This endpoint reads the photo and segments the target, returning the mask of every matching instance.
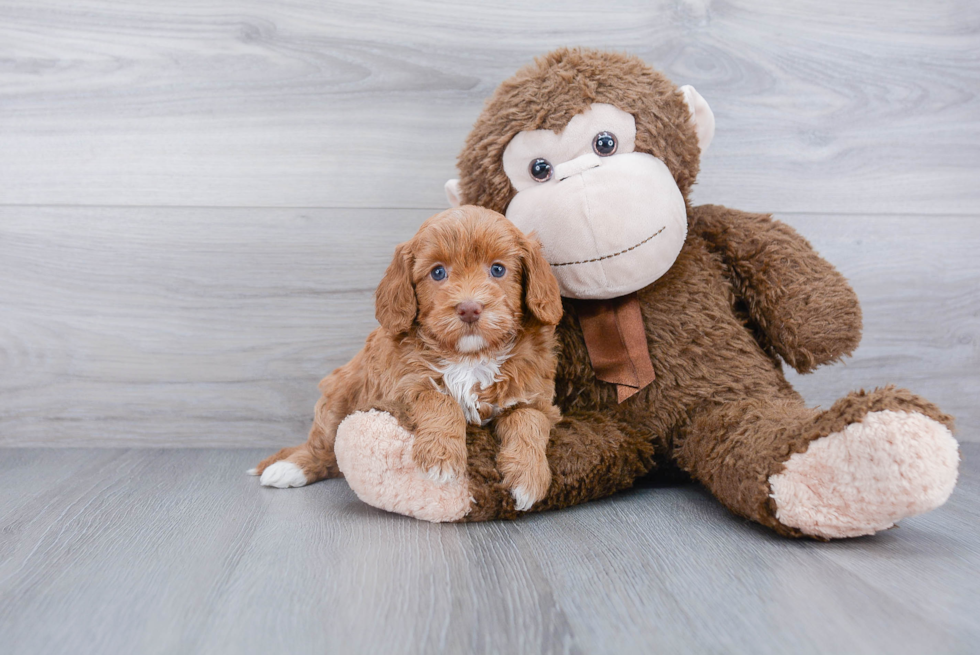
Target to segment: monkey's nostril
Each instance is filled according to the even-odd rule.
[[[479,320],[484,306],[480,303],[473,301],[466,301],[456,305],[456,311],[461,320],[466,323],[473,323]]]

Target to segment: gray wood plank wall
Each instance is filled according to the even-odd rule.
[[[221,0],[122,4],[101,0],[0,0],[0,445],[274,446],[304,439],[319,377],[354,353],[373,324],[371,295],[395,243],[409,236],[421,220],[445,206],[442,189],[469,128],[492,88],[535,55],[561,45],[593,46],[635,52],[679,83],[694,84],[714,108],[719,131],[704,162],[693,200],[771,213],[793,225],[852,280],[865,306],[865,342],[848,363],[792,379],[813,403],[827,404],[851,388],[894,382],[919,391],[959,417],[960,439],[980,442],[980,98],[980,6],[976,2],[922,1],[587,2],[485,3],[468,6],[414,0],[386,6],[360,2],[278,3]]]

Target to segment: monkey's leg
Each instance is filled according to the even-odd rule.
[[[300,487],[323,479],[342,476],[337,465],[334,450],[334,443],[337,426],[343,417],[331,407],[327,397],[321,396],[315,408],[315,417],[307,442],[299,446],[285,448],[264,460],[248,473],[260,476],[261,485],[281,488]]]
[[[933,509],[945,502],[955,485],[958,463],[958,447],[949,430],[952,419],[930,403],[906,391],[889,387],[871,392],[853,392],[824,411],[806,408],[798,397],[777,392],[722,405],[712,405],[694,414],[690,424],[676,439],[673,452],[679,465],[701,482],[730,510],[789,536],[809,536],[822,539],[868,535],[892,526],[900,519]]]
[[[358,411],[345,418],[337,430],[335,446],[338,465],[351,488],[363,502],[381,509],[433,522],[457,521],[470,511],[472,500],[469,490],[468,477],[465,473],[442,482],[435,481],[420,470],[413,456],[415,436],[404,427],[392,413],[373,409],[369,411]]]
[[[657,459],[654,436],[603,413],[584,412],[567,414],[551,430],[546,451],[551,474],[551,482],[546,496],[532,507],[531,512],[567,507],[604,497],[633,486],[636,480],[652,470]],[[471,427],[468,434],[470,492],[474,499],[473,509],[463,520],[470,521],[517,518],[520,514],[496,464],[496,459],[500,444],[489,430]]]
[[[412,457],[414,438],[389,412],[373,411],[353,413],[338,427],[336,449],[339,466],[351,487],[364,502],[376,507],[430,521],[479,521],[516,518],[521,515],[497,465],[497,457],[501,444],[494,432],[486,427],[467,426],[467,473],[447,483],[438,484],[421,475]],[[560,508],[603,497],[627,488],[653,468],[655,454],[651,436],[599,413],[567,415],[552,430],[546,450],[552,477],[547,496],[532,507],[532,511]]]

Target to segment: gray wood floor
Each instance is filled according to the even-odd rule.
[[[359,502],[342,479],[294,490],[266,490],[244,472],[265,450],[7,449],[0,460],[0,648],[5,654],[208,653],[891,653],[976,653],[980,629],[980,444],[967,444],[958,488],[946,506],[873,537],[827,543],[786,540],[732,517],[698,486],[636,489],[599,502],[506,524],[435,525],[381,512]]]

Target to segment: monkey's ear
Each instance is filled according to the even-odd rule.
[[[416,294],[411,275],[414,259],[409,242],[397,245],[394,257],[375,293],[376,309],[376,317],[380,324],[392,334],[400,334],[410,329],[416,317],[418,309]]]
[[[562,318],[563,310],[559,286],[543,254],[541,244],[533,233],[525,237],[524,267],[525,271],[524,289],[525,303],[529,311],[542,323],[549,325],[557,325]]]
[[[445,191],[447,199],[449,202],[451,207],[459,207],[461,204],[461,198],[459,188],[459,179],[449,179],[445,185]]]
[[[708,104],[700,94],[691,85],[684,85],[679,90],[683,93],[684,99],[691,113],[691,120],[695,128],[702,155],[706,151],[713,138],[715,130],[715,121],[713,113]]]

